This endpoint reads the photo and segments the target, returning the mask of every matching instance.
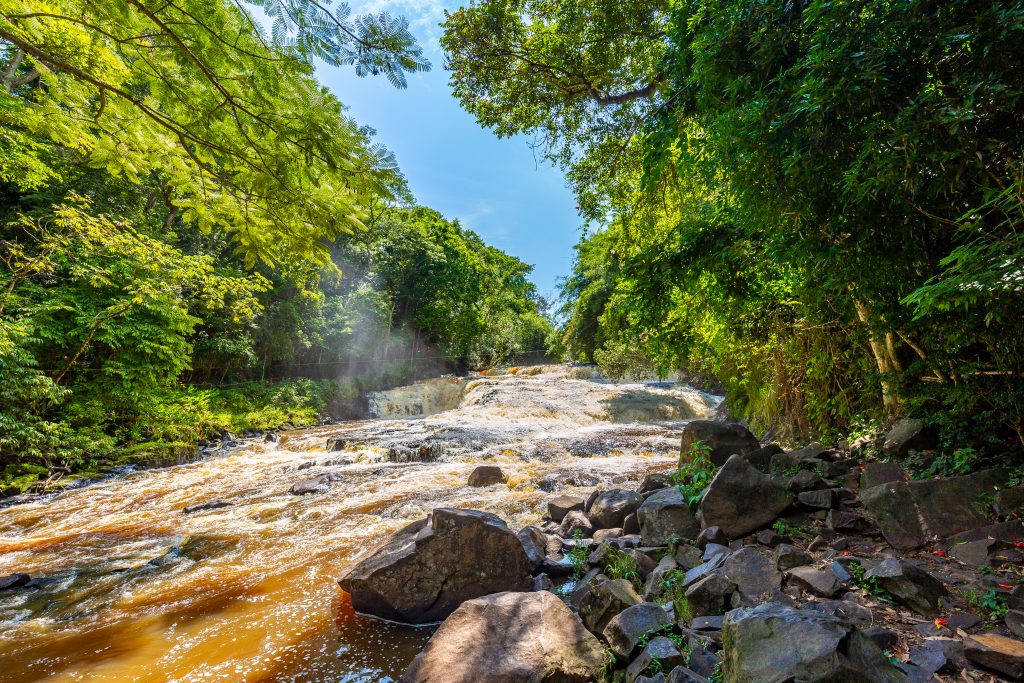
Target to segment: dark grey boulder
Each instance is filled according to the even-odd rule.
[[[625,608],[611,619],[602,631],[602,636],[614,653],[621,657],[629,657],[643,636],[655,630],[673,623],[673,619],[663,607],[653,602],[644,602]]]
[[[859,499],[865,511],[890,544],[899,549],[911,549],[923,546],[933,537],[944,538],[989,525],[982,502],[1005,482],[1006,470],[994,469],[959,477],[930,479],[905,482],[890,482],[860,491]]]
[[[611,490],[600,491],[587,508],[587,516],[595,528],[621,528],[626,516],[636,512],[643,501],[641,497],[636,492],[623,489],[609,489]]]
[[[399,531],[365,558],[346,570],[338,582],[351,596],[354,608],[360,612],[403,623],[429,623],[444,619],[466,600],[503,591],[530,590],[533,586],[530,561],[519,538],[495,515],[481,511],[441,508],[434,510],[430,520],[420,520]]]
[[[547,553],[546,550],[548,536],[538,528],[534,526],[527,526],[522,529],[516,534],[523,546],[525,552],[530,563],[531,571],[536,571],[542,564]]]
[[[732,596],[736,589],[736,584],[727,578],[721,570],[715,570],[697,581],[688,587],[685,594],[692,612],[696,616],[702,616],[722,614],[730,603]]]
[[[686,664],[687,657],[672,640],[663,636],[657,636],[652,639],[639,655],[627,668],[627,681],[636,681],[644,671],[653,664],[664,672]]]
[[[694,444],[701,442],[710,447],[709,459],[717,466],[721,466],[733,454],[745,455],[760,448],[760,444],[756,437],[743,426],[737,423],[725,423],[708,420],[693,420],[683,427],[681,439],[681,464],[688,458]]]
[[[580,617],[589,631],[596,633],[602,633],[612,618],[628,607],[641,603],[642,599],[636,592],[631,583],[624,579],[617,579],[595,582],[580,602],[579,611]]]
[[[839,496],[837,490],[833,489],[817,489],[819,490],[805,491],[798,494],[798,500],[801,505],[807,508],[814,509],[823,509],[827,510],[837,507],[839,503]]]
[[[645,476],[638,490],[640,494],[652,493],[659,490],[673,486],[673,482],[669,474],[663,473],[655,473]]]
[[[679,490],[673,487],[656,492],[650,495],[636,511],[643,543],[648,546],[658,546],[667,545],[673,538],[677,541],[687,541],[696,537],[700,531],[700,527],[683,496]]]
[[[0,590],[7,590],[26,586],[31,581],[31,577],[27,574],[23,573],[13,573],[0,578]]]
[[[728,545],[729,539],[722,531],[720,527],[711,525],[704,528],[700,533],[696,541],[698,547],[702,549],[709,544]]]
[[[896,482],[902,482],[907,480],[907,475],[902,465],[897,462],[869,462],[864,465],[860,480],[860,488],[865,489],[887,483]]]
[[[928,638],[911,648],[909,654],[911,662],[929,674],[933,674],[943,671],[957,671],[964,668],[968,665],[964,654],[965,648],[964,644],[960,639],[946,638]]]
[[[581,532],[584,537],[590,537],[593,532],[593,525],[586,515],[582,511],[574,510],[567,513],[563,519],[560,528],[560,535],[566,538],[571,538],[575,536],[577,531]]]
[[[864,579],[874,579],[878,585],[894,596],[897,601],[923,616],[930,617],[938,616],[941,606],[941,599],[948,595],[948,591],[942,583],[926,571],[904,560],[892,559],[885,560],[865,571]]]
[[[735,609],[727,614],[723,626],[723,649],[727,679],[731,683],[779,683],[794,681],[809,683],[841,682],[848,683],[906,683],[907,677],[891,663],[874,642],[854,627],[814,610],[801,610],[771,602],[752,608]]]
[[[500,467],[493,465],[479,465],[471,473],[468,479],[468,485],[472,487],[485,487],[493,485],[506,483],[506,476]]]
[[[774,549],[773,558],[778,569],[783,571],[797,567],[811,564],[814,560],[809,554],[792,545],[786,544],[781,544]]]
[[[703,527],[719,526],[726,537],[734,540],[773,522],[793,501],[793,495],[786,490],[786,481],[763,473],[753,467],[740,456],[733,456],[722,466],[706,490],[700,502],[700,514]]]
[[[725,577],[736,585],[741,604],[750,605],[764,601],[764,598],[780,588],[782,577],[771,558],[754,547],[745,547],[733,553],[725,559],[722,568]]]
[[[905,418],[895,422],[890,428],[886,434],[882,444],[883,451],[900,456],[904,456],[911,450],[924,450],[930,448],[934,448],[937,443],[935,432],[927,426],[923,420],[911,418]]]
[[[583,511],[584,501],[581,497],[565,494],[561,494],[548,501],[547,511],[550,517],[555,523],[561,523],[567,513],[574,511]]]
[[[499,593],[465,602],[445,621],[401,676],[400,683],[479,683],[486,681],[509,683],[534,683],[543,681],[577,683],[595,680],[605,661],[604,648],[564,603],[549,591],[530,593]]]
[[[787,571],[786,576],[790,581],[816,596],[828,598],[832,597],[842,589],[842,585],[835,574],[830,571],[821,571],[809,566],[799,566]]]

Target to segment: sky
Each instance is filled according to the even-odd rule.
[[[454,9],[463,3],[434,0],[351,0],[353,15],[383,10],[408,18],[412,30],[433,67],[429,73],[408,75],[408,89],[395,89],[384,76],[359,78],[351,67],[318,66],[317,77],[338,96],[358,123],[376,128],[378,140],[394,152],[418,203],[432,208],[478,233],[484,241],[536,267],[531,277],[543,296],[554,299],[558,279],[568,275],[582,220],[575,211],[575,201],[560,171],[542,160],[536,159],[525,138],[501,139],[477,125],[452,97],[438,40],[444,8]]]

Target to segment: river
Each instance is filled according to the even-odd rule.
[[[676,460],[679,428],[687,420],[711,414],[719,399],[685,386],[662,383],[613,384],[588,367],[533,366],[468,378],[441,378],[371,396],[378,418],[287,433],[280,443],[248,441],[191,464],[133,472],[0,510],[0,576],[17,571],[39,578],[33,587],[0,592],[0,682],[57,681],[333,681],[393,681],[430,635],[430,629],[391,625],[356,615],[335,580],[345,566],[402,526],[440,506],[483,509],[498,514],[514,529],[539,520],[550,492],[588,492],[592,487],[635,483],[649,471],[664,470]],[[499,464],[509,477],[506,485],[475,489],[465,483],[475,464]],[[326,473],[338,478],[326,492],[298,496],[288,493],[293,482]],[[183,515],[183,507],[220,500],[231,505]]]

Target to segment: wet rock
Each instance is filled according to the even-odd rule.
[[[864,466],[860,479],[860,489],[866,489],[871,488],[879,485],[894,482],[903,482],[907,480],[907,475],[902,465],[897,462],[868,462]]]
[[[465,602],[445,621],[401,676],[401,683],[479,683],[483,681],[500,681],[510,683],[532,683],[536,681],[563,681],[573,683],[594,680],[604,663],[603,647],[562,601],[551,593],[545,591],[533,593],[501,593]]]
[[[783,571],[797,567],[811,564],[814,560],[809,554],[792,545],[786,544],[781,544],[775,548],[773,556],[776,566],[779,570]]]
[[[909,656],[911,662],[929,674],[933,674],[943,671],[953,671],[965,668],[967,664],[965,657],[965,646],[960,640],[949,638],[929,638],[910,649]]]
[[[552,492],[568,486],[584,487],[597,486],[600,482],[600,478],[596,475],[583,471],[571,471],[567,472],[563,471],[549,474],[540,479],[537,486],[541,491]]]
[[[799,566],[786,572],[787,578],[814,595],[827,598],[832,597],[841,590],[842,586],[835,574],[830,571],[821,571],[808,566]]]
[[[581,497],[564,494],[561,494],[548,501],[547,508],[548,514],[553,521],[560,524],[568,512],[575,511],[583,511],[584,501]]]
[[[865,579],[874,578],[879,586],[894,596],[897,601],[924,616],[933,617],[938,616],[942,598],[949,594],[943,584],[926,571],[903,560],[895,559],[886,559],[866,571],[864,575]]]
[[[910,549],[922,546],[932,537],[945,538],[989,524],[979,503],[983,497],[994,492],[994,487],[1001,485],[1005,478],[1005,470],[988,470],[960,477],[942,478],[905,482],[892,482],[862,490],[859,497],[866,511],[890,544],[899,549]]]
[[[717,570],[703,577],[688,588],[685,595],[692,611],[695,616],[717,615],[723,613],[736,589],[736,584],[727,578],[722,571]]]
[[[615,654],[622,657],[629,657],[643,636],[651,631],[673,623],[673,619],[666,610],[659,605],[651,602],[644,602],[626,608],[612,618],[602,632],[603,638]]]
[[[777,570],[773,561],[766,555],[754,548],[748,547],[735,552],[725,559],[722,568],[725,577],[735,584],[741,600],[745,604],[755,604],[762,601],[762,597],[770,594],[781,587],[781,575]]]
[[[642,503],[636,512],[640,527],[641,536],[645,545],[654,546],[667,545],[671,539],[686,541],[695,538],[700,531],[700,527],[683,496],[679,490],[673,487],[653,493]]]
[[[642,499],[636,492],[623,489],[611,489],[599,492],[587,509],[587,515],[594,527],[599,528],[609,528],[622,527],[626,516],[636,512],[642,503]]]
[[[980,634],[968,637],[964,641],[966,658],[976,664],[1003,674],[1015,679],[1024,678],[1024,642],[995,634]]]
[[[676,667],[685,665],[687,658],[673,641],[663,636],[657,636],[651,640],[641,653],[627,668],[627,681],[635,681],[652,663],[657,662],[657,666],[663,671],[670,671]]]
[[[683,427],[681,442],[681,463],[687,458],[694,444],[701,442],[710,447],[709,459],[717,466],[722,466],[732,454],[745,455],[760,448],[760,444],[756,437],[739,423],[724,423],[707,420],[693,420]]]
[[[928,429],[923,420],[911,418],[906,418],[896,421],[886,434],[882,446],[883,451],[900,456],[904,456],[911,450],[924,450],[935,447],[936,441],[934,430]]]
[[[731,457],[720,469],[706,490],[699,506],[703,527],[719,526],[728,538],[738,538],[769,524],[792,503],[793,497],[786,489],[784,481],[761,472],[749,465],[741,456]]]
[[[563,519],[560,528],[560,535],[565,538],[571,538],[575,536],[577,531],[580,531],[584,537],[590,537],[593,532],[593,525],[586,515],[582,511],[574,510],[567,513]]]
[[[369,556],[345,572],[338,582],[350,594],[355,609],[360,612],[403,623],[428,623],[445,618],[463,602],[483,595],[511,590],[528,590],[532,587],[531,564],[521,542],[496,515],[480,511],[437,508],[429,519],[416,522],[395,534]]]
[[[830,681],[904,683],[906,676],[893,666],[873,641],[851,626],[814,610],[801,610],[774,603],[767,603],[750,609],[736,609],[726,615],[723,628],[725,666],[730,683],[781,683],[788,681],[821,682]]]
[[[536,571],[542,564],[547,553],[547,535],[543,533],[540,529],[534,526],[526,526],[517,533],[517,537],[522,544],[525,552],[530,564],[531,571]]]
[[[646,476],[643,480],[638,490],[640,494],[650,493],[673,486],[673,482],[670,476],[664,473],[654,473]]]
[[[580,603],[579,610],[580,616],[588,630],[597,633],[602,633],[612,618],[628,607],[641,603],[642,599],[636,592],[630,582],[624,579],[616,579],[594,583]]]
[[[197,512],[222,508],[232,506],[234,503],[219,500],[188,506],[182,509],[182,514],[191,514]]]
[[[480,465],[475,468],[470,475],[467,482],[470,487],[485,487],[493,485],[506,483],[506,476],[500,467],[492,465]]]
[[[5,590],[22,587],[26,586],[31,580],[31,577],[27,574],[23,573],[13,573],[0,578],[0,590]]]
[[[290,489],[290,493],[294,495],[304,495],[322,492],[328,490],[333,482],[342,480],[342,476],[332,473],[326,473],[312,478],[302,479],[294,484]]]

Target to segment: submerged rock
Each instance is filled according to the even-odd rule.
[[[483,487],[505,483],[506,477],[504,473],[500,467],[492,465],[482,465],[476,467],[469,476],[468,481],[468,485],[472,487]]]
[[[217,509],[232,506],[234,503],[219,500],[188,506],[182,509],[182,514],[191,514],[196,512]]]
[[[13,573],[0,578],[0,590],[6,590],[25,586],[31,581],[31,577],[27,574],[23,573]]]
[[[340,586],[350,593],[355,609],[360,612],[404,623],[428,623],[441,620],[453,612],[464,601],[492,593],[532,589],[531,563],[519,538],[495,515],[481,511],[440,508],[433,511],[431,518],[418,521],[395,534],[369,556],[345,572],[339,579]]]
[[[604,648],[564,603],[549,591],[531,593],[504,592],[465,602],[446,620],[401,676],[401,683],[480,683],[487,681],[506,683],[531,683],[545,681],[573,683],[595,680],[605,661]]]

